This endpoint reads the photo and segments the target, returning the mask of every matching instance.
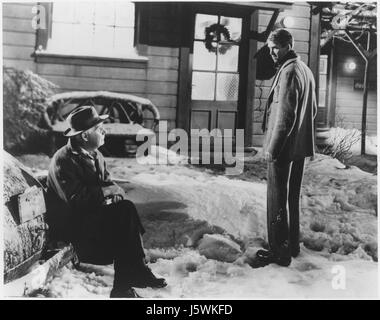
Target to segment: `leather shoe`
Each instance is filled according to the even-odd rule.
[[[296,257],[299,255],[300,251],[300,247],[299,246],[295,248],[292,248],[291,251],[291,256],[295,258]]]
[[[141,296],[139,296],[133,288],[129,287],[130,288],[122,289],[117,289],[113,288],[111,291],[110,296],[110,298],[141,298]]]
[[[150,287],[153,288],[162,288],[167,286],[167,281],[163,278],[157,278],[152,272],[149,267],[145,266],[140,270],[140,271],[135,279],[133,283],[133,287],[142,288]]]
[[[267,250],[259,250],[256,252],[256,256],[259,258],[267,259],[270,255],[272,255],[271,251]]]
[[[256,254],[256,258],[248,264],[253,268],[258,268],[263,267],[272,263],[275,263],[281,266],[289,266],[291,262],[291,257],[279,257],[274,255],[273,252],[265,250],[258,250]]]

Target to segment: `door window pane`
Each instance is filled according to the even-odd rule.
[[[239,79],[239,75],[237,74],[233,74],[219,73],[218,72],[217,77],[216,100],[221,101],[237,101],[238,95]]]
[[[194,129],[198,129],[200,130],[205,129],[210,130],[211,113],[210,111],[196,110],[198,111],[193,111],[191,115],[191,128]]]
[[[215,70],[216,68],[216,54],[208,51],[205,47],[204,42],[196,41],[194,43],[193,64],[193,69],[196,70]]]
[[[192,77],[192,100],[214,100],[215,80],[215,74],[213,73],[199,72],[193,72]]]
[[[195,34],[194,38],[204,40],[205,38],[205,28],[213,24],[218,22],[218,17],[213,15],[198,14],[196,15],[195,30]]]
[[[218,128],[222,130],[227,129],[232,129],[234,132],[235,130],[235,126],[236,112],[227,112],[219,111],[218,114]]]
[[[242,20],[241,18],[225,17],[221,17],[221,24],[227,27],[228,30],[230,34],[231,40],[240,40],[241,36],[241,32]]]
[[[225,53],[218,53],[218,71],[224,71],[237,72],[238,68],[238,63],[239,47],[234,45],[231,47],[229,47]],[[219,47],[221,46],[219,43]]]

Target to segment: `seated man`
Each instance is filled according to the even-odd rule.
[[[103,121],[109,116],[105,115],[99,116],[94,108],[90,106],[83,106],[76,109],[69,115],[68,119],[70,126],[63,134],[70,139],[67,144],[56,152],[49,167],[48,182],[48,201],[49,211],[48,222],[57,240],[67,240],[72,243],[81,261],[96,264],[108,264],[113,262],[115,271],[114,282],[110,297],[139,297],[132,287],[153,287],[157,288],[166,286],[165,280],[161,278],[156,278],[144,262],[144,252],[141,239],[144,230],[135,207],[131,201],[126,200],[124,190],[112,181],[106,168],[106,164],[101,154],[97,149],[104,144],[105,134],[103,127]]]

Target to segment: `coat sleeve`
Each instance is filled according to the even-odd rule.
[[[56,179],[55,185],[57,183],[56,189],[60,188],[60,189],[64,194],[67,202],[71,208],[75,209],[86,208],[101,205],[104,199],[103,193],[100,185],[87,185],[84,183],[84,179],[82,179],[77,166],[74,162],[69,159],[61,159],[61,161],[55,163],[54,172]]]
[[[300,90],[300,86],[298,80],[294,71],[287,71],[279,80],[278,109],[276,113],[271,139],[269,143],[267,151],[272,154],[273,159],[278,158],[284,146],[286,141],[293,129],[296,119],[299,98]]]

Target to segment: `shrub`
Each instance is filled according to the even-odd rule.
[[[46,100],[53,94],[57,86],[28,70],[24,71],[13,68],[8,68],[4,67],[3,72],[3,115],[4,137],[4,149],[14,154],[46,151],[47,143],[50,136],[50,128],[46,114],[47,105]]]
[[[320,150],[321,153],[332,157],[337,159],[344,164],[352,157],[352,148],[355,144],[359,142],[361,137],[360,131],[356,129],[331,128],[329,133],[330,135],[327,141],[327,143],[322,150]]]

